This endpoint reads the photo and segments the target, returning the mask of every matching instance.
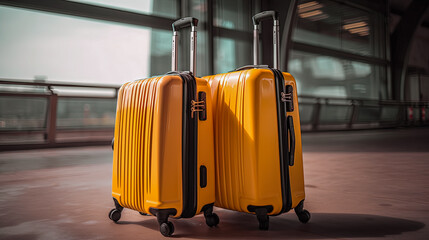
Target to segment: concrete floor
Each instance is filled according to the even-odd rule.
[[[429,185],[429,128],[413,128],[349,132],[304,133],[303,141],[307,198],[306,207],[312,214],[312,218],[308,224],[300,224],[293,212],[270,218],[270,231],[259,231],[255,216],[215,208],[221,221],[217,228],[207,228],[201,215],[191,219],[172,220],[175,226],[174,237],[185,239],[277,239],[281,238],[294,239],[429,239]],[[0,153],[0,239],[162,239],[156,219],[150,216],[142,216],[134,211],[125,209],[118,225],[108,219],[107,215],[113,204],[110,191],[112,154],[109,146],[105,147],[93,147],[7,152]]]

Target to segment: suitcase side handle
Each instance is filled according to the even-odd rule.
[[[178,60],[178,30],[188,27],[191,27],[190,45],[190,71],[195,77],[196,75],[196,55],[197,35],[196,30],[198,23],[198,19],[191,17],[186,17],[175,21],[172,25],[173,30],[172,47],[172,71],[177,71],[178,65],[177,58]]]
[[[287,128],[289,133],[290,143],[289,157],[289,165],[292,166],[294,165],[294,161],[295,145],[295,134],[294,129],[293,118],[292,116],[288,116],[287,119]]]
[[[278,12],[274,11],[264,11],[253,16],[252,19],[254,26],[254,35],[253,33],[254,38],[253,47],[254,65],[258,65],[259,59],[259,23],[262,21],[272,18],[274,23],[273,24],[273,58],[274,56],[273,67],[274,69],[278,69],[280,64],[279,55],[279,27]]]
[[[260,69],[267,69],[270,67],[267,65],[247,65],[240,67],[230,72],[245,70],[250,69],[255,69],[253,68]]]

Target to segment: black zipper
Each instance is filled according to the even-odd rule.
[[[191,114],[191,101],[195,100],[196,92],[196,79],[188,72],[182,72],[178,74],[183,79],[183,90],[182,135],[182,180],[183,202],[183,209],[181,215],[182,218],[189,218],[195,216],[197,209],[197,151],[198,115],[192,119]]]
[[[291,200],[290,182],[289,173],[288,134],[286,118],[286,103],[282,101],[282,92],[285,93],[285,84],[284,80],[283,75],[280,70],[274,69],[269,69],[273,72],[275,80],[276,96],[277,115],[278,127],[279,148],[281,181],[282,193],[282,208],[279,214],[286,212],[288,212],[291,208],[292,201]]]

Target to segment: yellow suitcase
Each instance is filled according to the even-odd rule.
[[[305,196],[301,136],[297,96],[296,83],[291,74],[278,71],[279,40],[278,31],[278,14],[273,11],[266,11],[258,14],[253,17],[255,28],[254,37],[254,65],[246,66],[232,72],[205,77],[211,84],[213,101],[215,146],[216,184],[216,206],[237,211],[256,214],[260,229],[267,230],[269,226],[268,215],[278,215],[294,208],[301,222],[308,222],[311,214],[303,208]],[[259,22],[270,18],[274,18],[274,68],[258,64],[258,52]]]
[[[118,95],[115,135],[112,146],[114,150],[113,159],[112,194],[115,206],[109,213],[109,218],[115,222],[120,219],[123,208],[133,209],[144,215],[155,215],[159,223],[161,233],[165,236],[169,236],[175,231],[172,223],[168,221],[168,217],[181,218],[189,218],[203,211],[208,225],[213,227],[219,223],[219,217],[212,212],[215,199],[214,154],[213,129],[210,86],[206,80],[195,77],[196,35],[197,19],[189,17],[173,22],[173,43],[172,66],[173,71],[164,75],[127,83],[122,86]],[[177,64],[177,46],[178,30],[191,25],[191,72],[176,72]]]

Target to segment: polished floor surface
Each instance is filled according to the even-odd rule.
[[[306,207],[312,214],[312,219],[306,224],[299,223],[293,211],[270,219],[270,231],[259,231],[256,216],[220,209],[215,209],[221,221],[218,227],[212,228],[207,227],[201,215],[191,219],[172,220],[175,226],[174,237],[184,239],[394,239],[429,239],[429,185],[429,128],[399,129],[313,133],[304,133],[303,139],[306,185]],[[7,152],[0,153],[0,239],[80,239],[161,239],[156,218],[149,216],[143,216],[131,210],[124,210],[121,220],[116,224],[108,219],[107,214],[113,205],[110,189],[112,152],[109,146]]]

